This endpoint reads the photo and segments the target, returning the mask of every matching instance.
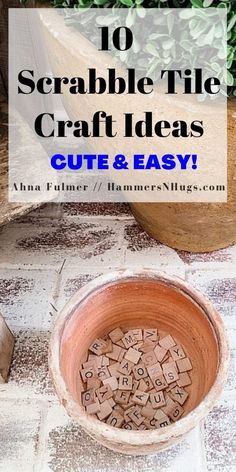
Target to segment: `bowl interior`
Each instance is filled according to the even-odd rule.
[[[210,389],[216,378],[219,362],[219,352],[217,338],[212,324],[207,315],[196,301],[191,298],[187,293],[166,281],[160,280],[130,278],[126,280],[119,280],[97,288],[87,298],[80,302],[67,319],[63,329],[60,345],[60,365],[61,373],[69,391],[75,401],[81,404],[81,382],[79,372],[82,363],[86,361],[88,347],[96,338],[104,335],[116,327],[127,328],[138,328],[153,327],[158,329],[161,335],[170,334],[175,338],[176,342],[182,345],[186,353],[190,357],[193,367],[191,373],[192,385],[185,387],[189,393],[189,397],[184,407],[185,415],[195,408],[203,399]]]

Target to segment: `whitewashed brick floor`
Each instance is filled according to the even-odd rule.
[[[209,254],[191,254],[173,250],[152,240],[135,222],[126,205],[65,204],[44,206],[25,217],[11,223],[0,230],[0,308],[16,337],[16,343],[9,383],[0,386],[0,472],[183,472],[235,472],[236,468],[236,312],[236,246]],[[143,265],[153,267],[184,278],[207,295],[216,304],[222,315],[230,338],[231,350],[231,366],[228,381],[220,401],[204,423],[194,430],[181,444],[155,456],[133,458],[113,453],[93,441],[75,424],[68,417],[55,396],[47,369],[47,348],[51,328],[58,311],[69,297],[83,284],[97,275],[121,266],[139,267]]]

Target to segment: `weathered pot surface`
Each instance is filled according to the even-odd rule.
[[[155,453],[170,446],[179,441],[206,416],[215,404],[223,388],[227,373],[229,358],[229,351],[222,321],[213,305],[185,282],[180,279],[147,269],[134,271],[123,269],[99,277],[82,287],[67,304],[59,315],[51,337],[49,351],[49,364],[55,387],[60,400],[71,417],[90,435],[99,442],[112,450],[135,455]],[[86,358],[88,347],[94,339],[107,333],[118,326],[126,328],[139,327],[157,327],[161,335],[169,332],[183,346],[193,365],[193,371],[191,372],[192,384],[189,388],[189,397],[185,409],[185,416],[175,423],[161,429],[149,431],[129,431],[112,427],[87,414],[81,405],[81,382],[79,374],[79,368]]]

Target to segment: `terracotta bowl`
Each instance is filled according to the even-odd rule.
[[[60,400],[71,417],[91,436],[106,447],[123,453],[136,455],[154,453],[166,448],[179,441],[206,416],[215,404],[222,390],[226,377],[228,365],[229,351],[222,321],[216,310],[208,300],[180,279],[146,269],[141,271],[120,270],[97,278],[80,289],[67,304],[59,315],[51,337],[49,352],[49,363],[56,390]],[[95,338],[104,335],[116,327],[131,328],[157,327],[161,334],[170,333],[182,346],[194,365],[191,373],[192,385],[188,387],[189,395],[185,408],[185,415],[179,421],[161,429],[149,431],[128,431],[109,426],[86,413],[81,404],[81,383],[79,373],[80,366],[86,359],[88,347]]]

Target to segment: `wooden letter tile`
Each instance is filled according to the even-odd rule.
[[[126,405],[128,404],[131,392],[129,391],[124,391],[118,390],[115,395],[115,397],[114,399],[117,404]]]
[[[95,393],[94,389],[91,389],[84,392],[82,392],[82,404],[85,406],[89,405],[93,403],[94,403],[95,399]]]
[[[156,424],[156,420],[153,418],[151,419],[145,419],[143,423],[144,423],[145,426],[149,429],[155,429],[157,428]]]
[[[174,339],[173,340],[172,336],[169,335],[159,340],[159,345],[165,349],[168,350],[172,347],[176,345],[176,343]]]
[[[146,353],[154,350],[154,349],[156,345],[156,343],[151,341],[146,340],[139,349],[141,352]]]
[[[117,378],[120,375],[118,371],[118,367],[120,367],[120,363],[118,362],[108,366],[108,370],[110,374],[110,376],[115,377]]]
[[[112,344],[112,351],[106,354],[106,356],[110,359],[117,361],[118,361],[120,353],[121,353],[122,349],[122,348],[115,344]]]
[[[157,362],[157,363],[152,366],[147,367],[147,369],[149,376],[153,382],[153,379],[159,376],[160,375],[162,375],[162,369],[160,363]]]
[[[189,358],[185,358],[177,361],[176,362],[178,369],[178,370],[180,373],[192,370],[192,366],[191,362]]]
[[[134,366],[133,369],[134,376],[136,380],[139,380],[143,378],[147,377],[148,374],[145,366],[143,365],[145,364],[138,364]]]
[[[86,368],[81,370],[80,373],[83,381],[86,382],[90,379],[95,378],[97,375],[97,370],[93,367],[88,367]]]
[[[143,406],[146,405],[147,402],[150,394],[137,390],[136,391],[132,397],[132,401],[139,405]]]
[[[174,361],[176,361],[182,359],[186,357],[185,353],[183,349],[180,345],[177,345],[169,349],[171,355]]]
[[[122,390],[126,390],[131,391],[133,386],[133,381],[132,376],[128,376],[120,375],[119,380],[119,389]]]
[[[158,392],[155,393],[151,394],[150,395],[150,400],[153,408],[156,409],[166,405],[166,403],[164,395],[162,391]]]
[[[145,418],[144,418],[141,413],[141,409],[140,407],[136,407],[130,412],[129,416],[131,420],[136,424],[134,425],[140,426],[142,422],[143,422]]]
[[[124,375],[130,375],[131,372],[134,366],[134,364],[129,361],[125,359],[122,359],[122,360],[119,367],[117,368],[118,372]]]
[[[169,384],[177,380],[179,377],[175,362],[170,362],[162,365],[163,370],[163,374],[168,384]]]
[[[157,359],[155,354],[154,351],[149,351],[151,352],[145,353],[143,354],[141,359],[145,366],[151,366],[157,363]]]
[[[110,385],[112,391],[114,391],[118,389],[118,382],[116,377],[114,376],[103,380],[103,385]]]
[[[101,403],[108,399],[112,397],[113,393],[111,388],[110,385],[105,385],[96,390],[96,394],[100,402]]]
[[[167,350],[162,347],[159,345],[157,345],[154,350],[154,352],[156,356],[158,362],[162,362],[163,361],[165,356],[166,356]]]
[[[131,330],[133,335],[133,336],[136,340],[136,342],[144,340],[143,339],[142,329],[133,329]]]
[[[98,373],[97,375],[98,377],[101,381],[105,379],[110,377],[110,373],[107,367],[105,367],[107,366],[103,367],[99,369],[98,368]]]
[[[109,336],[112,342],[115,343],[118,341],[119,341],[123,338],[124,334],[122,330],[119,328],[117,328],[115,329],[109,333]]]
[[[172,420],[173,421],[177,421],[182,415],[184,411],[182,407],[177,403],[176,403],[174,408],[170,411],[168,415]]]
[[[178,386],[181,387],[187,386],[191,384],[191,379],[188,373],[186,372],[182,372],[184,373],[179,373],[179,379],[177,381]]]
[[[92,404],[86,406],[86,410],[88,414],[95,414],[99,412],[100,410],[100,404],[97,398],[94,403],[90,403]]]
[[[157,329],[144,329],[144,340],[157,341]]]
[[[113,411],[111,406],[108,401],[109,400],[107,400],[100,404],[100,410],[97,414],[98,418],[101,420],[103,420],[107,418]]]
[[[174,401],[176,401],[181,405],[183,405],[187,399],[188,398],[188,394],[183,388],[176,386],[170,392],[170,394]]]
[[[131,349],[130,347],[126,353],[125,352],[124,358],[131,362],[135,364],[137,364],[141,356],[141,352],[138,352],[140,351],[133,349],[131,346]]]
[[[124,421],[124,419],[122,415],[117,411],[113,411],[111,415],[110,415],[106,421],[107,424],[114,427],[120,428],[122,425]]]
[[[133,335],[132,331],[128,331],[124,336],[122,339],[122,340],[124,344],[125,348],[127,348],[127,349],[133,346],[137,342],[134,336]]]
[[[158,392],[165,389],[168,385],[163,375],[159,375],[158,377],[154,378],[152,382],[153,382],[153,385],[157,392]]]

